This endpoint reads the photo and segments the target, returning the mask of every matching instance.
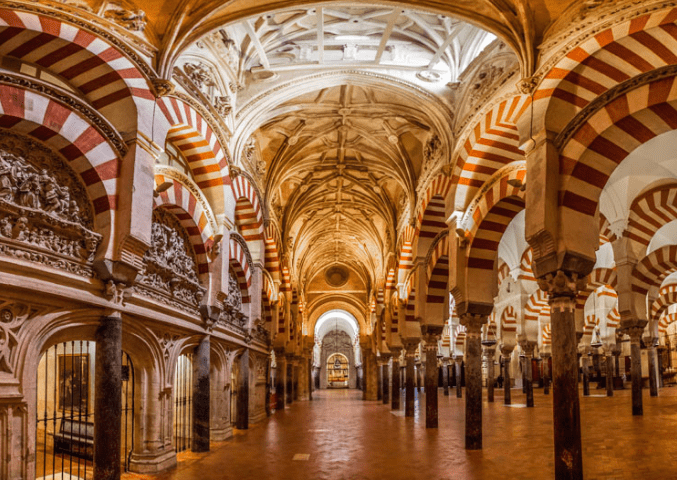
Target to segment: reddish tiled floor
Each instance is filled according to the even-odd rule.
[[[544,396],[542,390],[535,391],[535,408],[529,409],[517,406],[525,400],[520,390],[513,390],[513,407],[505,407],[498,391],[495,404],[484,403],[484,450],[469,452],[464,449],[464,399],[440,395],[440,429],[426,431],[424,415],[423,395],[417,396],[417,413],[415,418],[405,418],[401,412],[391,413],[389,406],[361,400],[361,391],[315,391],[313,402],[298,402],[225,442],[213,445],[210,454],[188,454],[175,470],[153,477],[158,480],[179,479],[294,479],[366,480],[429,479],[541,479],[554,478],[552,415],[552,396]],[[677,473],[677,388],[664,388],[659,398],[652,398],[644,391],[644,417],[631,417],[630,390],[616,391],[614,398],[596,397],[581,398],[585,479],[676,479]],[[308,460],[293,460],[296,454],[308,454]],[[603,390],[593,390],[593,394],[603,394]]]

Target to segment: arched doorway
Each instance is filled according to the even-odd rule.
[[[58,343],[50,347],[42,354],[37,372],[36,469],[36,478],[90,478],[93,473],[94,427],[95,369],[96,341],[73,340]],[[124,470],[129,471],[130,458],[134,447],[135,397],[135,387],[134,369],[131,358],[126,352],[122,352],[122,380],[121,403],[122,410],[121,455]]]
[[[349,382],[349,362],[347,357],[340,353],[334,353],[327,359],[327,382],[328,388],[348,388]]]

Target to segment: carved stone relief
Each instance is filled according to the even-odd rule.
[[[104,12],[104,18],[108,19],[128,30],[134,32],[144,32],[146,25],[146,16],[144,11],[139,9],[135,11],[127,10],[118,5],[113,5],[111,8]]]
[[[209,69],[205,64],[199,62],[195,63],[186,63],[184,66],[184,70],[189,77],[192,82],[200,89],[201,89],[205,86],[213,85],[214,82],[211,71]]]
[[[228,327],[234,327],[237,329],[246,329],[248,319],[246,315],[241,311],[242,307],[242,296],[239,283],[234,273],[230,270],[228,281],[228,295],[223,304],[223,309],[219,318],[219,323]]]
[[[185,308],[190,305],[192,313],[199,304],[206,290],[199,283],[196,258],[187,234],[177,219],[170,213],[163,209],[156,209],[153,213],[153,219],[151,241],[151,246],[144,256],[144,267],[137,278],[140,294],[157,298],[158,292],[164,300],[170,299],[174,300],[173,305]]]
[[[91,269],[81,265],[92,261],[102,237],[92,230],[93,220],[92,210],[87,198],[87,193],[70,168],[55,154],[48,149],[32,141],[3,131],[0,140],[0,253],[26,260],[44,263],[52,267],[61,268],[80,275],[92,276]]]

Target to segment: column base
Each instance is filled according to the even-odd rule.
[[[172,450],[145,454],[132,453],[130,464],[130,471],[137,473],[158,473],[176,466],[177,465],[176,452],[172,447]]]
[[[210,437],[211,441],[217,442],[224,441],[228,439],[233,436],[233,432],[232,425],[224,428],[212,428],[210,431]]]

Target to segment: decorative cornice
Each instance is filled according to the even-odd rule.
[[[554,140],[554,146],[561,152],[578,130],[595,114],[616,99],[639,87],[661,79],[670,77],[677,76],[677,65],[668,65],[636,76],[624,82],[617,85],[598,96],[581,110],[567,125]]]
[[[6,73],[0,73],[0,83],[25,89],[44,95],[72,110],[76,111],[83,115],[111,145],[117,153],[120,158],[124,157],[128,151],[128,147],[122,137],[111,123],[101,115],[93,108],[81,100],[76,98],[69,92],[60,88],[40,80]]]

